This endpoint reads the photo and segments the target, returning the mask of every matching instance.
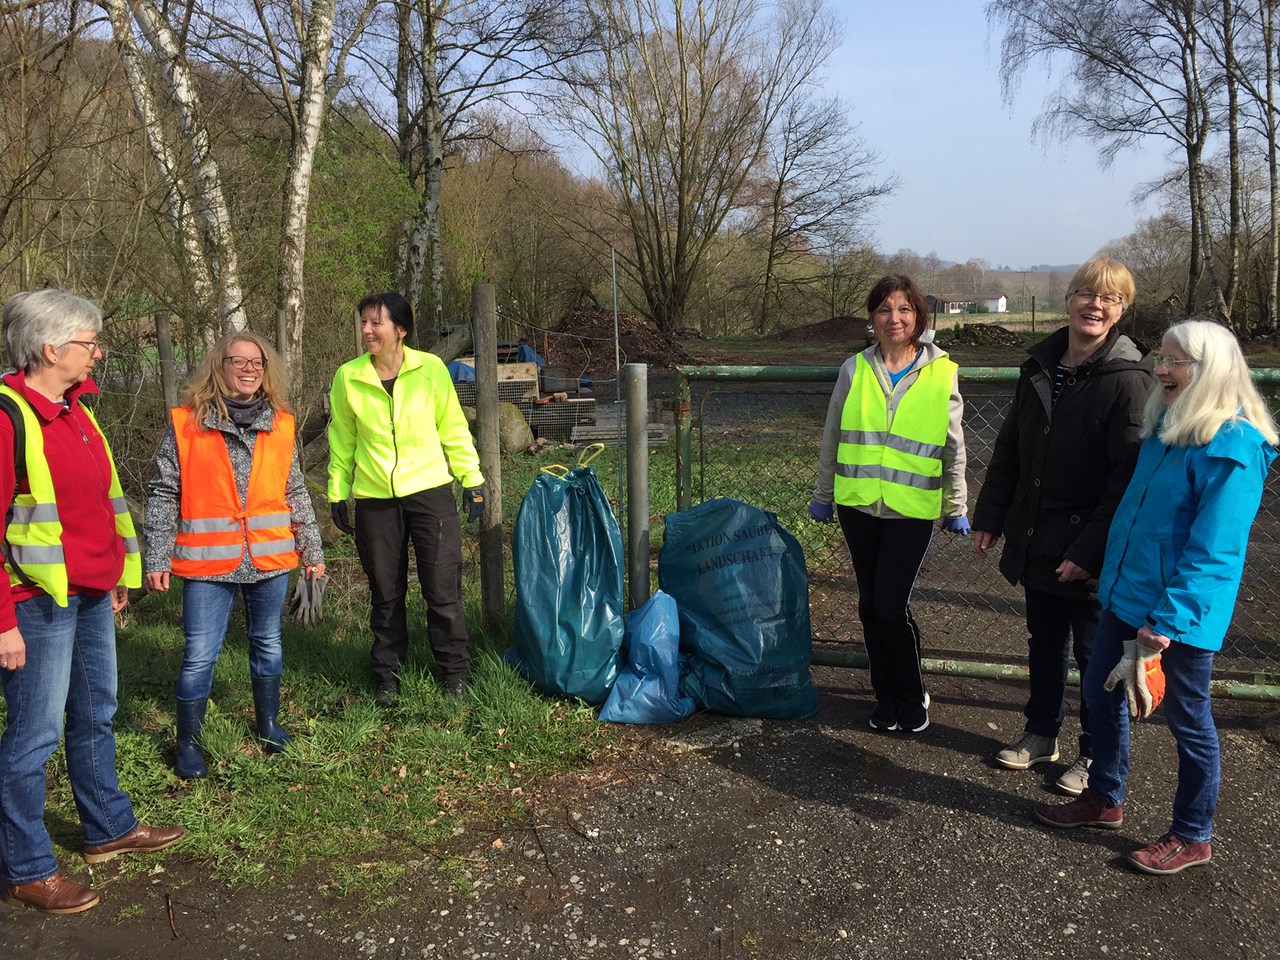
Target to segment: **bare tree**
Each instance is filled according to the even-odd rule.
[[[514,115],[528,115],[538,90],[537,81],[548,76],[553,67],[575,57],[590,40],[579,15],[580,0],[401,0],[392,6],[390,18],[378,22],[358,54],[376,83],[391,93],[395,116],[384,116],[376,96],[367,97],[365,106],[396,142],[402,167],[419,195],[418,210],[404,228],[400,253],[400,288],[416,303],[420,331],[438,326],[442,317],[443,257],[440,236],[440,198],[448,151],[471,137],[487,137],[487,127],[470,128],[469,121],[481,108],[512,101],[524,104]]]
[[[1184,157],[1191,233],[1190,258],[1182,300],[1187,310],[1195,309],[1197,284],[1209,264],[1209,240],[1204,191],[1204,151],[1213,129],[1214,105],[1222,84],[1222,73],[1204,50],[1205,38],[1214,36],[1210,24],[1218,12],[1200,0],[991,0],[986,7],[990,22],[1003,25],[1001,80],[1007,97],[1015,93],[1020,76],[1038,62],[1051,64],[1063,56],[1070,65],[1070,87],[1049,98],[1039,131],[1083,134],[1107,147],[1099,156],[1102,165],[1109,163],[1115,151],[1146,137],[1162,138],[1175,145]],[[1219,304],[1224,306],[1224,287],[1214,283]]]
[[[1280,322],[1280,232],[1273,228],[1280,219],[1280,151],[1278,147],[1280,107],[1276,93],[1277,53],[1276,18],[1280,3],[1275,0],[1256,0],[1239,4],[1235,19],[1241,24],[1232,74],[1252,108],[1244,113],[1242,119],[1247,125],[1252,118],[1253,132],[1264,146],[1268,179],[1269,218],[1272,228],[1267,230],[1265,315],[1267,327],[1274,330]]]
[[[852,236],[875,200],[890,193],[899,184],[895,178],[876,179],[872,173],[880,157],[857,137],[839,100],[799,97],[784,107],[766,143],[763,181],[755,185],[757,222],[747,230],[763,237],[765,263],[761,280],[758,328],[760,333],[768,332],[771,297],[776,296],[779,266],[787,261],[807,261],[824,232]]]
[[[134,48],[133,23],[145,39],[160,68],[167,97],[182,137],[182,150],[150,140],[156,165],[172,174],[174,155],[185,155],[190,169],[191,191],[199,217],[202,246],[219,301],[219,312],[226,329],[243,329],[247,323],[230,211],[224,196],[221,177],[191,67],[184,52],[181,36],[151,0],[128,0],[132,23],[117,10],[113,16],[109,7],[120,0],[99,0],[110,16],[117,43],[124,49]],[[153,91],[135,89],[135,106],[141,115],[156,101]],[[131,84],[145,78],[141,72],[126,73]],[[159,124],[147,128],[148,136],[159,133]],[[185,204],[176,209],[180,217],[187,216]],[[189,225],[180,226],[184,242]],[[192,266],[192,273],[199,275],[199,268]]]
[[[622,266],[641,291],[646,312],[661,330],[678,327],[703,259],[729,217],[740,211],[744,186],[764,152],[768,134],[783,112],[814,80],[817,69],[835,47],[837,29],[822,0],[779,0],[768,23],[759,0],[589,0],[588,5],[599,40],[600,53],[580,59],[562,77],[570,126],[599,161],[630,237],[627,249],[618,251]]]

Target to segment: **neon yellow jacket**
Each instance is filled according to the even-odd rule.
[[[336,371],[330,399],[331,415],[328,433],[330,447],[327,498],[332,503],[352,498],[391,499],[446,485],[456,478],[465,488],[484,484],[472,436],[446,367],[437,356],[405,346],[402,365],[390,395],[382,385],[368,353],[347,362]]]

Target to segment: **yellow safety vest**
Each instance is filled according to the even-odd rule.
[[[939,519],[942,511],[942,460],[950,421],[949,400],[958,365],[944,356],[922,366],[915,380],[897,402],[895,413],[890,424],[887,399],[871,363],[860,354],[843,409],[834,483],[835,502],[849,506],[867,506],[880,502],[900,516],[922,519]]]
[[[38,417],[24,397],[7,385],[0,384],[0,392],[12,398],[23,415],[28,492],[19,494],[13,499],[12,514],[5,533],[5,568],[9,575],[11,587],[34,583],[52,597],[59,606],[67,607],[69,586],[61,535],[62,531],[52,478],[44,453],[42,428]],[[125,558],[119,585],[138,588],[142,582],[142,566],[138,540],[107,441],[91,411],[81,406],[102,438],[111,468],[110,496],[115,514],[115,530],[124,540]]]

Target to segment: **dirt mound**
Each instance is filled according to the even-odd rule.
[[[861,343],[867,340],[867,319],[851,316],[836,316],[824,321],[798,327],[789,328],[768,336],[767,339],[774,341],[853,341]]]
[[[970,346],[989,346],[993,345],[1020,346],[1022,341],[1019,335],[998,324],[990,323],[966,323],[957,327],[948,339],[949,343]]]
[[[544,355],[548,366],[562,370],[567,376],[597,375],[613,370],[615,365],[614,318],[612,311],[604,308],[581,308],[568,312],[555,329],[527,341]],[[632,314],[619,313],[617,326],[620,363],[645,363],[654,368],[667,369],[682,364],[697,363],[696,359],[671,337],[661,332],[648,320]]]

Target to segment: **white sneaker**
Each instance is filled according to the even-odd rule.
[[[1091,758],[1079,755],[1069,768],[1055,781],[1055,787],[1065,794],[1073,796],[1080,796],[1088,785],[1088,772],[1091,765]]]
[[[1000,765],[1010,769],[1025,770],[1039,763],[1056,761],[1059,757],[1057,738],[1038,735],[1026,731],[1015,742],[997,752],[994,759]]]

